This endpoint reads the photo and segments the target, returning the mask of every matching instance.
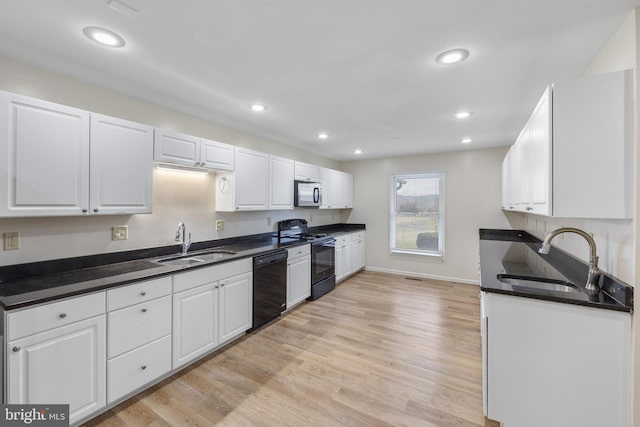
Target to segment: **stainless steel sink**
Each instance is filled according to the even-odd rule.
[[[236,255],[237,252],[229,250],[209,250],[211,251],[206,251],[184,255],[169,257],[155,260],[155,262],[165,265],[186,266],[202,263],[206,263]]]
[[[529,290],[539,290],[559,292],[580,292],[580,289],[572,283],[567,281],[547,278],[525,276],[505,274],[498,274],[497,279],[503,283],[509,284],[516,289],[526,288]]]

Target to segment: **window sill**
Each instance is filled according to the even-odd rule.
[[[393,249],[392,249],[391,249],[390,253],[393,255],[394,254],[408,255],[412,255],[431,258],[444,260],[444,254],[442,253],[429,252],[416,250]]]

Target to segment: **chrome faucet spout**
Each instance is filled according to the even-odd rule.
[[[191,232],[188,236],[188,239],[186,239],[186,225],[181,221],[178,225],[176,232],[175,239],[176,242],[182,242],[182,255],[186,255],[188,250],[192,243],[191,238]]]
[[[580,229],[569,227],[561,227],[551,232],[546,236],[541,245],[538,252],[542,254],[548,254],[551,247],[551,242],[557,235],[568,232],[577,234],[586,239],[590,247],[589,270],[585,289],[590,292],[595,293],[599,292],[599,280],[601,273],[600,269],[598,267],[598,259],[595,241],[591,235]]]

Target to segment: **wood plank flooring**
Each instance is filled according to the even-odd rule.
[[[363,272],[342,283],[334,291],[311,303],[305,303],[266,327],[247,336],[89,422],[87,426],[386,426],[499,426],[482,415],[481,351],[478,286],[428,280],[418,281],[381,273]]]

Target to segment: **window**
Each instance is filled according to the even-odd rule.
[[[440,257],[444,257],[444,173],[424,173],[420,174],[413,174],[393,175],[391,186],[391,253],[408,253]]]

